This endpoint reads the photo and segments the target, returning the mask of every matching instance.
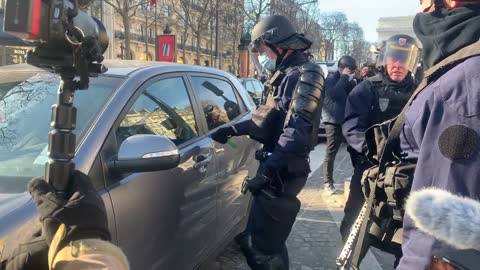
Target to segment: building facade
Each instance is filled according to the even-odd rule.
[[[390,37],[397,34],[405,34],[414,37],[417,41],[418,44],[421,48],[421,43],[416,36],[413,29],[413,24],[414,16],[400,16],[396,17],[383,17],[379,18],[378,23],[377,31],[378,37],[378,43],[388,39]]]
[[[216,66],[227,71],[238,73],[238,47],[239,40],[234,42],[230,32],[223,25],[223,21],[219,21],[219,51],[218,58],[215,49],[215,27],[212,22],[200,42],[200,59],[197,59],[197,48],[195,36],[189,28],[183,25],[177,17],[169,0],[157,0],[157,19],[155,28],[155,7],[139,7],[135,15],[130,18],[131,30],[130,36],[131,44],[130,52],[126,51],[125,44],[124,27],[120,16],[113,7],[102,0],[94,0],[91,5],[88,12],[102,21],[106,28],[110,40],[108,49],[105,54],[106,59],[127,59],[127,54],[131,54],[129,59],[149,61],[155,60],[155,47],[156,34],[162,35],[168,23],[171,34],[176,36],[176,62],[180,63],[212,66],[212,62],[217,62]],[[0,65],[16,64],[25,62],[25,53],[30,48],[16,45],[10,46],[1,43],[2,36],[0,32]],[[0,0],[0,14],[2,33],[3,29],[3,14],[6,0]],[[186,40],[182,43],[182,36],[187,36]],[[188,29],[184,35],[184,29]]]
[[[205,31],[200,43],[200,59],[197,59],[197,49],[196,38],[192,30],[179,19],[169,1],[157,1],[157,12],[156,29],[155,26],[155,7],[138,7],[136,15],[131,17],[130,22],[130,51],[127,52],[125,46],[125,36],[123,23],[119,14],[115,11],[113,7],[101,0],[93,1],[90,11],[92,15],[97,17],[105,24],[110,40],[110,45],[108,50],[105,55],[107,59],[127,59],[127,54],[130,54],[129,59],[149,61],[155,60],[155,47],[156,34],[161,35],[165,32],[168,24],[168,30],[171,34],[176,36],[176,55],[175,59],[177,63],[212,66],[212,62],[218,62],[215,66],[224,70],[237,73],[238,69],[238,49],[233,47],[238,46],[239,40],[235,42],[228,31],[223,26],[221,21],[219,24],[219,59],[216,59],[215,42],[215,27],[212,22]],[[185,36],[186,40],[182,40]]]

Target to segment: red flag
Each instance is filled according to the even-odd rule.
[[[150,5],[155,5],[156,4],[156,0],[150,0]]]

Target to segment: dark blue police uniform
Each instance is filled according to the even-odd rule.
[[[303,118],[297,115],[291,115],[290,119],[286,122],[293,95],[301,74],[299,67],[309,61],[306,54],[300,51],[295,51],[290,55],[286,57],[277,70],[286,72],[285,77],[275,86],[277,91],[272,94],[275,98],[275,106],[281,112],[272,130],[275,134],[275,139],[270,142],[265,143],[263,150],[268,154],[266,160],[261,161],[260,168],[273,176],[275,184],[282,184],[276,189],[282,191],[275,194],[278,198],[272,199],[261,193],[254,197],[246,232],[251,236],[253,247],[265,254],[281,254],[284,262],[288,267],[288,255],[285,243],[300,207],[300,202],[296,197],[305,185],[310,170],[309,161],[309,155],[312,146],[311,139],[312,132],[317,128]],[[248,135],[251,122],[243,122],[235,125],[237,135]]]
[[[345,241],[349,234],[351,226],[358,215],[365,200],[361,187],[361,179],[363,172],[373,165],[366,159],[367,148],[365,137],[365,131],[371,126],[393,118],[398,115],[413,93],[415,89],[415,85],[414,80],[410,74],[401,82],[396,82],[391,80],[386,76],[381,73],[362,82],[354,88],[347,98],[344,122],[342,126],[343,133],[349,146],[348,150],[350,154],[354,168],[354,173],[351,180],[349,196],[344,209],[345,214],[340,227],[342,237]]]
[[[478,71],[480,64],[480,57],[474,57],[455,67],[425,89],[416,99],[406,113],[406,119],[403,131],[400,137],[401,147],[408,160],[417,161],[412,190],[416,190],[433,186],[446,190],[459,195],[476,198],[480,195],[480,132],[480,77]],[[429,265],[432,255],[452,251],[454,248],[416,229],[410,218],[406,214],[404,221],[403,243],[402,244],[403,256],[397,269],[402,270],[423,270]]]

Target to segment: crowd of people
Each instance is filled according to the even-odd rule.
[[[235,238],[251,269],[289,269],[289,258],[286,243],[300,207],[297,196],[306,183],[310,169],[309,153],[316,145],[319,122],[324,121],[327,138],[327,150],[324,162],[325,190],[334,194],[333,162],[342,142],[346,141],[354,170],[340,231],[345,242],[349,235],[362,206],[367,204],[369,226],[361,234],[368,234],[361,246],[359,261],[365,253],[363,246],[373,245],[394,254],[397,259],[393,267],[400,270],[453,269],[479,264],[480,260],[475,250],[479,250],[477,229],[456,237],[447,234],[456,228],[454,217],[461,216],[464,209],[467,214],[480,213],[477,200],[480,195],[480,134],[480,100],[478,67],[480,63],[480,0],[422,0],[420,13],[415,17],[413,27],[423,46],[421,53],[415,38],[405,35],[394,35],[379,50],[375,65],[368,63],[359,66],[351,56],[340,57],[337,71],[326,76],[318,65],[310,61],[308,50],[313,43],[297,31],[286,17],[278,15],[266,17],[259,21],[252,30],[252,41],[249,48],[260,76],[265,76],[264,104],[257,107],[251,120],[221,127],[210,137],[217,142],[226,143],[231,136],[248,135],[264,145],[255,155],[260,164],[256,175],[244,183],[243,192],[252,192],[253,202],[246,230]],[[33,179],[28,186],[37,207],[41,223],[37,227],[28,227],[25,233],[31,239],[7,254],[3,253],[0,268],[9,270],[32,269],[129,269],[128,261],[120,249],[111,244],[105,206],[86,175],[75,172],[68,192],[59,194],[43,179]],[[438,222],[442,215],[452,222]],[[420,59],[425,67],[425,75],[419,65]],[[418,194],[407,200],[410,191]],[[463,222],[461,229],[468,230],[469,226]],[[460,245],[455,238],[466,239]],[[437,188],[424,193],[427,187]]]

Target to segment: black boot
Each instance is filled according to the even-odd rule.
[[[234,240],[239,246],[241,250],[245,257],[251,256],[252,251],[252,245],[251,236],[245,231],[235,236]]]
[[[288,262],[285,261],[283,254],[271,254],[267,255],[253,248],[249,250],[251,251],[250,256],[245,256],[247,260],[247,264],[249,265],[252,270],[289,270]]]

